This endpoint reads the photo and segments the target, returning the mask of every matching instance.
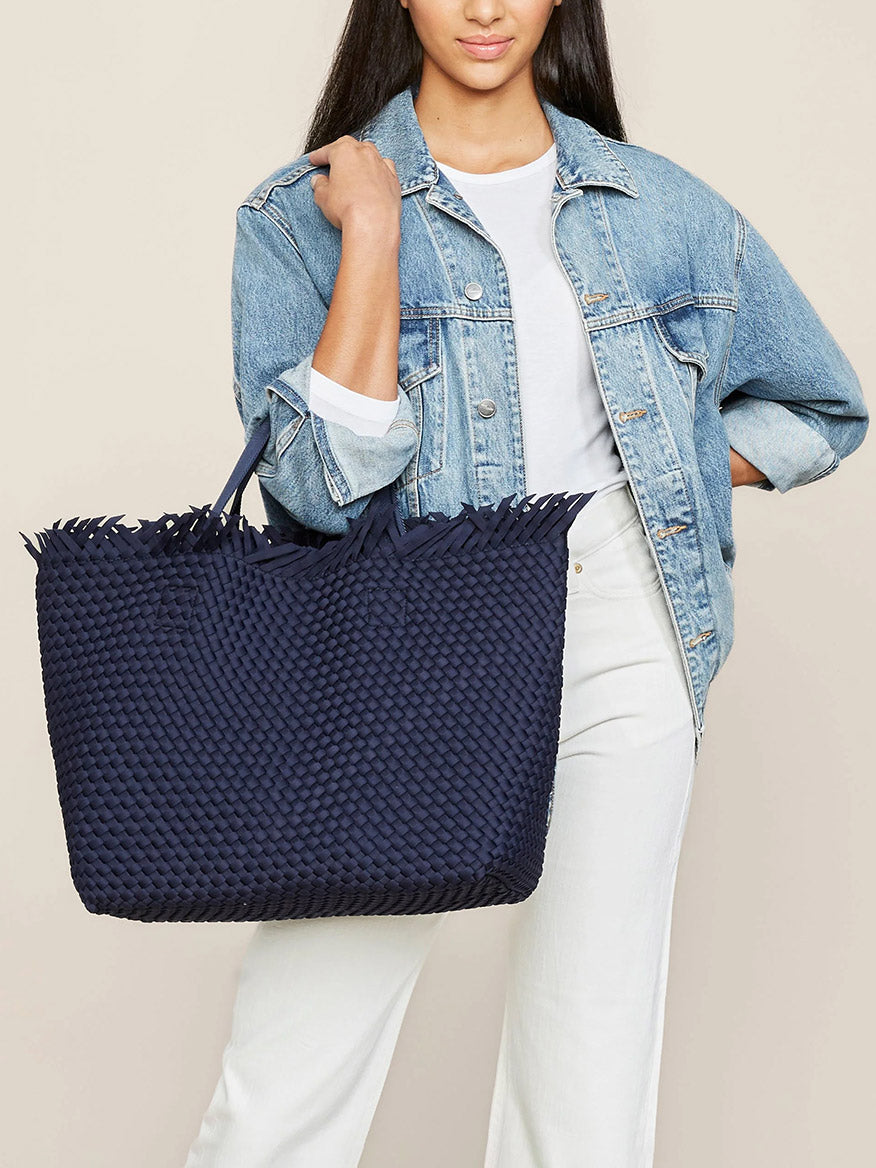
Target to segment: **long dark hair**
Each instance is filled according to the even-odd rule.
[[[392,96],[419,80],[422,66],[422,48],[408,11],[395,0],[352,0],[324,85],[313,111],[301,152],[307,152],[361,128]],[[564,113],[579,117],[605,135],[618,141],[627,141],[615,94],[608,43],[601,0],[566,0],[554,8],[532,62],[535,90]]]

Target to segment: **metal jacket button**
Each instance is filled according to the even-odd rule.
[[[486,418],[492,416],[495,414],[497,407],[494,400],[487,398],[482,400],[478,404],[477,408],[479,415]]]
[[[466,284],[464,291],[467,298],[471,300],[476,300],[480,299],[483,293],[483,288],[478,282],[473,281]]]

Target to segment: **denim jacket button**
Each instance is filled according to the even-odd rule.
[[[473,281],[466,284],[464,291],[467,298],[471,300],[479,300],[483,293],[483,288],[478,282]]]
[[[496,403],[492,399],[486,398],[478,403],[477,409],[480,416],[487,418],[493,416],[495,413],[497,408]]]

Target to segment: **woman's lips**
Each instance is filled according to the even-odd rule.
[[[487,60],[499,57],[507,50],[513,41],[513,37],[499,41],[488,43],[459,39],[458,43],[471,55],[476,58]]]

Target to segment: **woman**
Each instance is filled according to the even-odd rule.
[[[747,484],[781,492],[828,475],[863,441],[869,420],[855,372],[805,297],[752,224],[707,184],[663,156],[626,142],[615,98],[599,0],[355,0],[302,156],[269,175],[238,208],[233,280],[235,393],[247,436],[269,415],[272,435],[257,469],[268,520],[341,532],[381,485],[394,482],[404,514],[418,514],[551,491],[595,492],[571,526],[560,748],[543,874],[535,893],[515,907],[507,998],[487,1137],[486,1168],[643,1168],[652,1164],[672,899],[708,689],[733,640],[731,486]],[[186,1168],[341,1168],[358,1163],[411,992],[444,914],[262,922],[245,955],[220,1079]]]

